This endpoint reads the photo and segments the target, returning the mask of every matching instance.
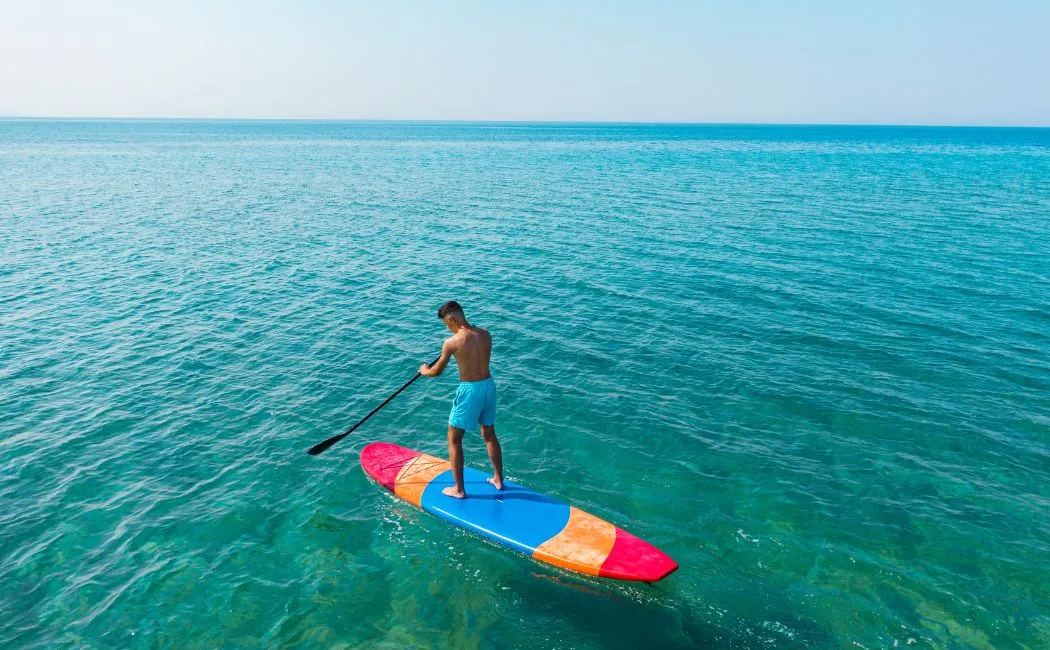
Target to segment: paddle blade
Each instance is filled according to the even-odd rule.
[[[308,450],[308,454],[314,456],[321,454],[348,434],[341,434],[339,435],[324,441],[314,446]]]

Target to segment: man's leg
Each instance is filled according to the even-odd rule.
[[[462,498],[466,497],[463,475],[464,462],[462,448],[462,440],[465,430],[448,425],[448,432],[449,454],[455,485],[443,489],[443,493],[448,496],[458,498]]]
[[[500,444],[497,438],[494,425],[492,426],[481,425],[481,430],[494,471],[494,476],[488,480],[499,490],[503,490],[503,478],[502,457]]]

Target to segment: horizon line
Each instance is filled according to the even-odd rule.
[[[417,119],[393,118],[282,117],[152,116],[34,116],[0,115],[0,121],[132,122],[293,122],[316,123],[381,123],[404,124],[495,124],[518,125],[586,125],[659,126],[767,126],[790,127],[874,127],[897,128],[982,128],[1005,129],[1050,129],[1050,124],[995,124],[953,123],[831,122],[740,122],[721,121],[599,120],[454,119],[428,118]]]

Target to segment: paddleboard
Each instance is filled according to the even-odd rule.
[[[454,485],[449,461],[393,444],[379,442],[365,446],[360,455],[362,467],[371,478],[403,500],[440,518],[546,563],[588,575],[621,580],[655,582],[679,568],[675,561],[654,546],[604,520],[579,509],[506,480],[503,491],[498,491],[486,480],[490,475],[469,467],[463,468],[467,499],[456,499],[442,494],[443,488]]]

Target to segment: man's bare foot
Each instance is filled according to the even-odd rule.
[[[459,490],[454,486],[450,486],[443,489],[442,491],[444,495],[454,498],[462,499],[466,497],[465,492]]]
[[[490,483],[498,490],[504,490],[503,480],[500,478],[492,477],[487,479],[489,483]]]

